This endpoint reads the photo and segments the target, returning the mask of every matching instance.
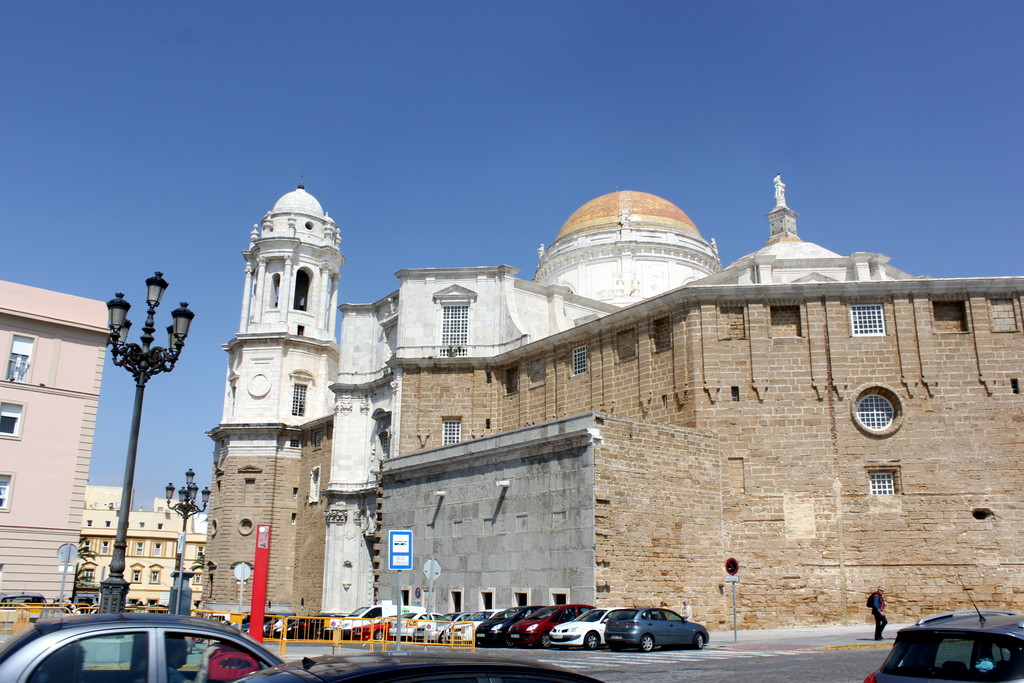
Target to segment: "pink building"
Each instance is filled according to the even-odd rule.
[[[108,331],[105,302],[0,281],[0,346],[3,374],[0,378],[0,593],[37,592],[55,600],[60,590],[61,575],[56,554],[61,544],[79,542]],[[68,592],[72,576],[68,574]]]

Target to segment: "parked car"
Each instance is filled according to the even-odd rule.
[[[351,628],[351,638],[357,640],[384,640],[396,637],[397,611],[393,607],[389,609],[385,606],[384,615],[367,620],[364,615],[362,625]],[[403,626],[403,640],[411,633],[409,623],[426,613],[422,607],[416,606],[402,606]]]
[[[509,608],[498,613],[477,625],[475,634],[476,646],[499,646],[506,644],[506,636],[510,626],[530,614],[544,607],[543,605],[536,605]]]
[[[434,642],[443,624],[447,624],[450,620],[443,614],[430,612],[426,612],[409,620],[408,625],[403,624],[403,633],[406,638],[410,638],[418,642]]]
[[[382,604],[360,607],[355,610],[341,620],[340,625],[342,632],[341,637],[345,640],[355,639],[368,640],[372,639],[372,635],[376,630],[373,625],[382,623],[384,617],[393,617],[398,613],[394,604]],[[424,612],[423,608],[417,607],[403,606],[403,616],[414,613],[419,614]]]
[[[609,614],[614,610],[624,608],[596,608],[585,612],[573,621],[557,625],[552,630],[550,634],[550,646],[555,647],[580,647],[590,650],[594,650],[604,644],[605,625]]]
[[[468,643],[475,640],[475,630],[477,625],[503,610],[497,609],[487,609],[471,613],[448,625],[443,626],[438,635],[438,641],[444,643],[451,643],[453,634],[457,643]]]
[[[52,619],[41,619],[0,644],[0,681],[7,683],[40,683],[81,681],[164,680],[169,667],[176,668],[188,677],[197,678],[213,683],[225,683],[237,680],[248,673],[283,663],[279,657],[235,629],[210,620],[182,616],[138,613],[70,615]]]
[[[649,652],[657,647],[672,646],[690,646],[702,650],[709,640],[709,633],[704,626],[695,622],[684,620],[682,616],[668,609],[651,607],[618,609],[608,615],[605,628],[605,640],[611,650],[620,650],[626,647],[636,647],[642,651]]]
[[[1002,683],[1024,681],[1024,616],[1007,611],[972,610],[942,614],[921,619],[912,626],[899,630],[892,649],[879,669],[867,677],[863,683],[912,683],[916,681],[986,681]]]
[[[0,604],[40,604],[48,602],[42,594],[33,592],[24,592],[22,593],[10,593],[0,594]]]
[[[546,607],[533,613],[511,625],[506,636],[506,643],[511,646],[539,646],[547,648],[551,645],[550,632],[556,626],[565,622],[573,621],[584,612],[592,609],[592,605],[571,604],[573,605],[555,605]]]
[[[550,666],[506,658],[486,657],[468,653],[404,652],[367,653],[307,658],[246,676],[241,681],[256,683],[305,683],[313,681],[320,683],[387,683],[397,681],[412,683],[423,681],[472,681],[505,680],[520,683],[602,683],[598,679]]]

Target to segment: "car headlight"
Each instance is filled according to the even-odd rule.
[[[526,630],[529,632],[531,632],[535,631],[538,625],[536,624],[532,624],[534,625],[530,625]]]
[[[501,625],[497,625],[491,628],[491,632],[500,632],[501,628]]]

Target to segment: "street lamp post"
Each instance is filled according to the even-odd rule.
[[[172,482],[167,485],[166,492],[168,507],[182,517],[182,530],[177,549],[177,574],[175,578],[175,598],[170,610],[172,614],[181,614],[181,598],[186,582],[184,576],[184,552],[186,547],[187,531],[187,526],[189,518],[201,512],[205,511],[210,500],[211,492],[208,487],[203,489],[201,493],[202,506],[196,503],[196,497],[199,486],[193,482],[195,473],[191,468],[185,474],[187,484],[178,490],[178,503],[172,502],[175,492],[175,487]],[[187,605],[186,615],[191,612],[191,606]]]
[[[131,306],[119,292],[107,303],[110,334],[108,341],[114,365],[126,368],[135,378],[136,390],[117,527],[109,576],[101,582],[99,611],[105,613],[118,613],[124,611],[129,584],[124,578],[128,526],[144,391],[149,378],[162,372],[170,372],[181,354],[194,314],[184,302],[172,312],[173,324],[167,328],[168,343],[166,348],[150,346],[153,341],[155,311],[168,285],[159,271],[146,280],[147,319],[142,329],[141,345],[126,342],[131,325],[126,317]]]

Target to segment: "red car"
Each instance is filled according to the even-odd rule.
[[[539,645],[546,648],[550,647],[550,633],[553,628],[561,623],[573,621],[584,612],[593,608],[589,605],[575,604],[571,605],[555,605],[544,608],[533,613],[512,625],[509,629],[506,640],[509,646],[534,646]]]

